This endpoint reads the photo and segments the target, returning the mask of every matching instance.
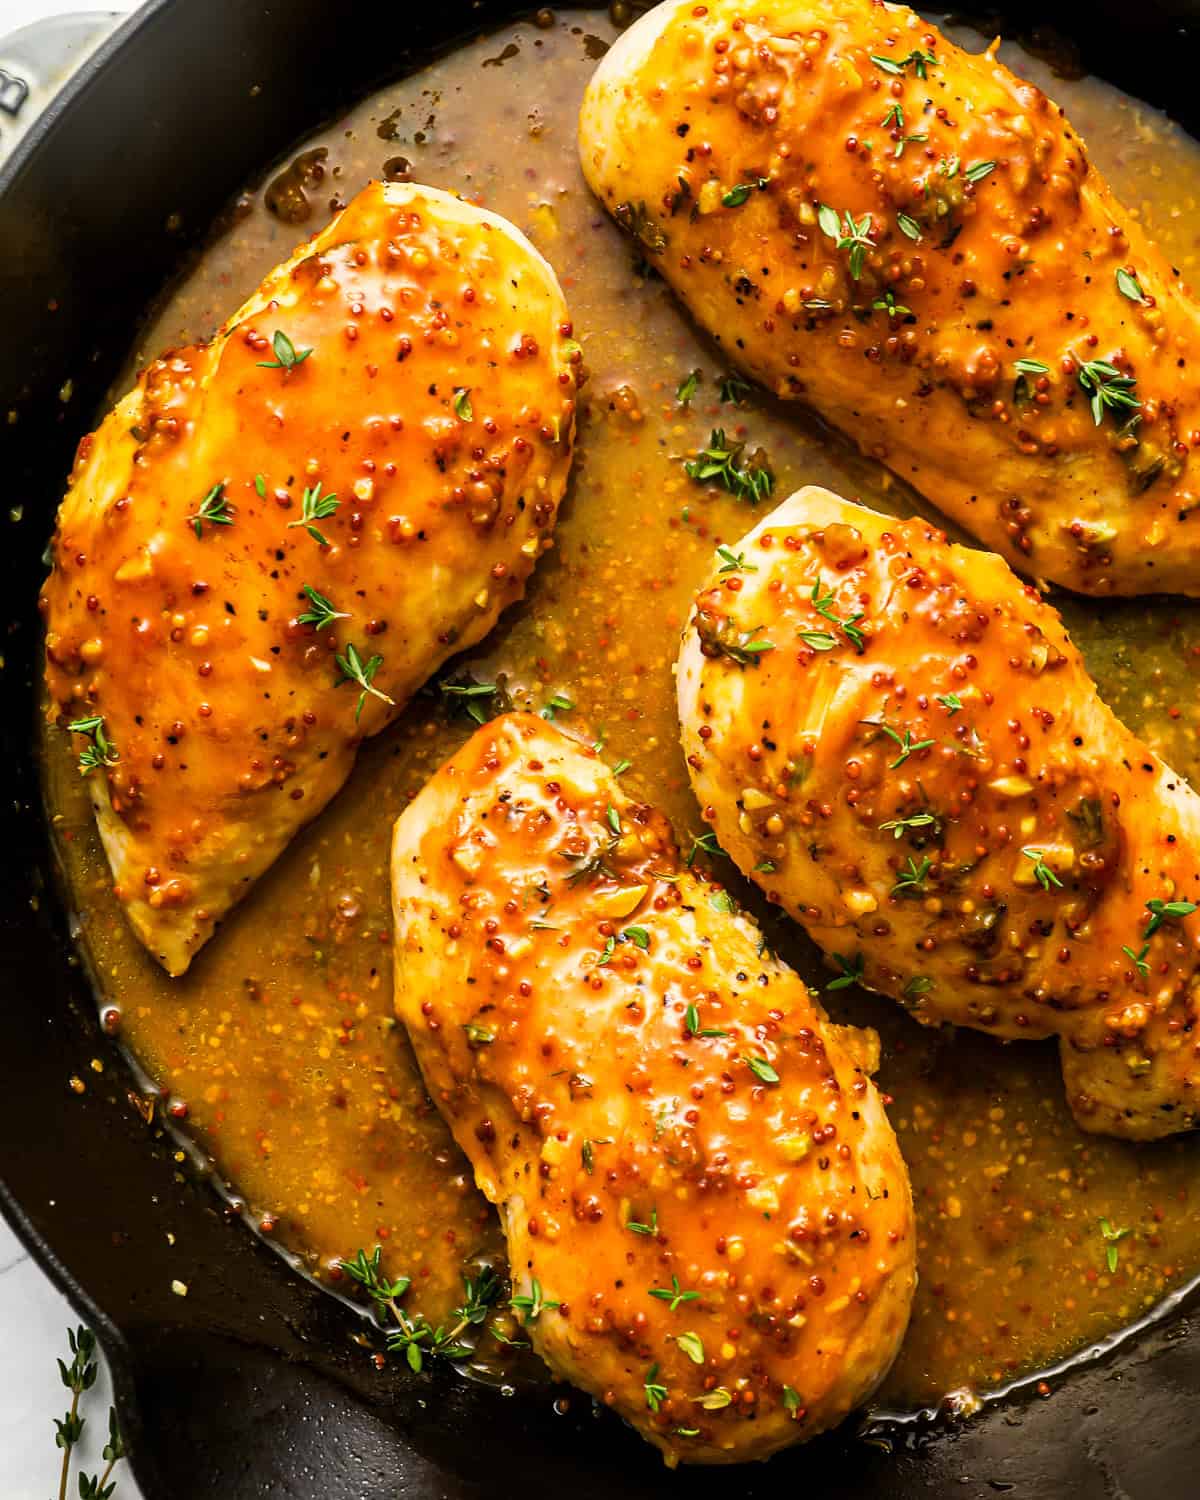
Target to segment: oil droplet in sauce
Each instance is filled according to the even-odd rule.
[[[207,336],[294,246],[296,221],[324,222],[319,178],[335,176],[341,201],[373,177],[401,175],[459,192],[515,221],[554,265],[565,289],[588,369],[577,463],[555,550],[541,563],[524,604],[508,614],[470,666],[478,680],[504,679],[518,699],[541,707],[560,694],[574,706],[556,711],[598,740],[611,762],[631,761],[625,784],[673,817],[685,850],[701,827],[680,755],[670,672],[690,599],[718,543],[733,541],[753,523],[747,506],[689,482],[681,466],[717,426],[769,453],[779,497],[816,482],[894,513],[933,513],[901,485],[804,416],[756,392],[722,404],[719,381],[730,372],[587,194],[576,163],[574,122],[593,60],[617,32],[600,12],[586,23],[544,14],[468,46],[359,105],[267,175],[147,326],[128,372],[164,348]],[[393,1022],[387,864],[391,824],[430,773],[475,727],[466,717],[448,719],[436,694],[419,696],[392,730],[365,745],[349,785],[224,924],[182,980],[169,980],[144,953],[122,921],[66,736],[51,732],[44,747],[46,793],[103,1006],[118,1008],[123,1037],[272,1236],[328,1282],[340,1258],[380,1244],[389,1274],[414,1278],[407,1305],[439,1323],[460,1294],[459,1268],[476,1257],[503,1259],[498,1227],[421,1083],[402,1032]],[[1067,1115],[1054,1047],[918,1028],[895,1007],[846,991],[835,996],[837,1018],[876,1025],[885,1041],[881,1080],[912,1176],[919,1223],[920,1280],[909,1337],[880,1398],[891,1406],[935,1402],[945,1391],[986,1388],[1055,1359],[1134,1319],[1200,1266],[1200,1221],[1193,1184],[1200,1158],[1191,1138],[1140,1146],[1081,1134]],[[1111,706],[1184,775],[1198,768],[1200,608],[1179,600],[1097,604],[1058,599]],[[1054,77],[1048,64],[1013,49],[1001,55],[1065,106],[1117,191],[1194,282],[1200,150],[1162,117],[1095,80]],[[827,979],[805,937],[741,886],[772,944],[816,986]],[[701,371],[695,397],[682,407],[676,389],[692,369]],[[1100,1221],[1123,1231],[1113,1269]]]

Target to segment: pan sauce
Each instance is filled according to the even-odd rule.
[[[685,849],[702,830],[679,752],[671,670],[687,606],[718,542],[734,542],[754,521],[745,504],[688,481],[681,465],[719,426],[769,453],[777,499],[811,481],[900,514],[925,508],[903,487],[803,416],[752,392],[740,407],[718,402],[718,382],[731,372],[695,333],[660,281],[635,274],[633,252],[585,191],[575,159],[575,118],[583,86],[614,31],[598,12],[564,12],[485,37],[360,105],[263,180],[144,331],[134,361],[209,334],[273,266],[372,176],[401,175],[462,192],[522,226],[559,272],[588,366],[572,498],[527,597],[467,665],[480,682],[502,675],[515,704],[543,709],[561,694],[574,707],[546,711],[630,767],[624,784],[672,816]],[[408,1305],[437,1322],[457,1297],[462,1260],[502,1250],[498,1228],[425,1092],[392,1014],[387,860],[392,819],[474,725],[448,713],[437,692],[419,698],[391,731],[365,745],[350,784],[227,921],[182,980],[167,979],[123,924],[66,735],[47,734],[44,759],[48,803],[104,1007],[119,1010],[121,1034],[162,1090],[165,1110],[188,1124],[269,1234],[300,1254],[317,1277],[336,1284],[338,1259],[381,1243],[390,1274],[414,1277]],[[1068,1116],[1052,1049],[919,1029],[897,1008],[853,991],[826,996],[834,1017],[878,1026],[885,1044],[881,1080],[911,1173],[919,1220],[921,1282],[905,1347],[880,1397],[891,1405],[926,1403],[960,1387],[982,1389],[1054,1360],[1133,1320],[1200,1267],[1194,1139],[1139,1146],[1080,1134]],[[1108,702],[1180,772],[1198,779],[1200,606],[1170,600],[1099,605],[1059,600]],[[1116,191],[1194,280],[1200,149],[1161,117],[1096,80],[1066,81],[1015,47],[1001,55],[1064,104]],[[830,979],[804,938],[730,874],[731,889],[762,917],[768,941],[819,987]],[[694,368],[703,373],[689,409],[676,402],[676,388]]]

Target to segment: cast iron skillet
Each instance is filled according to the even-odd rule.
[[[41,646],[35,606],[45,544],[74,449],[130,345],[141,313],[239,189],[321,119],[460,38],[511,16],[504,0],[382,6],[355,0],[151,0],[75,78],[0,175],[0,511],[0,597],[7,626],[0,652],[0,850],[0,1209],[99,1335],[110,1359],[138,1480],[153,1500],[297,1495],[308,1500],[506,1500],[568,1491],[575,1500],[819,1496],[882,1500],[1004,1493],[1058,1500],[1195,1496],[1200,1465],[1200,1341],[1188,1338],[1189,1295],[1141,1336],[1050,1382],[1050,1399],[1020,1392],[959,1427],[928,1419],[865,1442],[852,1426],[757,1468],[666,1473],[643,1442],[577,1395],[559,1416],[545,1392],[510,1397],[440,1372],[413,1379],[396,1362],[376,1373],[346,1309],[298,1276],[240,1225],[212,1188],[175,1164],[172,1143],[144,1124],[126,1097],[134,1081],[99,1027],[54,881],[30,738]],[[1194,47],[1200,0],[1013,2],[1003,17],[1008,35],[1050,22],[1077,44],[1087,67],[1170,111],[1200,135]]]

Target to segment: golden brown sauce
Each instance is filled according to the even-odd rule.
[[[812,481],[901,514],[921,507],[906,490],[803,418],[753,392],[741,407],[718,403],[718,383],[727,373],[658,280],[634,275],[632,251],[585,191],[575,159],[575,117],[583,87],[613,27],[598,14],[568,12],[544,29],[526,23],[486,37],[372,98],[305,144],[305,169],[275,167],[145,330],[135,360],[209,333],[292,248],[299,232],[264,207],[264,188],[285,183],[289,216],[307,194],[314,227],[372,176],[404,174],[472,197],[521,225],[559,271],[589,368],[572,500],[524,605],[508,615],[469,668],[482,681],[503,673],[516,703],[540,708],[560,692],[574,703],[559,719],[632,764],[624,783],[673,817],[685,848],[700,826],[679,753],[671,670],[686,610],[718,541],[732,542],[753,523],[746,505],[689,482],[681,465],[718,425],[770,453],[779,498]],[[47,797],[104,1004],[120,1007],[123,1037],[269,1231],[327,1281],[339,1257],[382,1243],[390,1273],[414,1276],[410,1303],[437,1321],[457,1293],[462,1259],[499,1246],[499,1230],[424,1091],[392,1014],[387,858],[392,819],[473,725],[447,716],[436,694],[419,698],[391,731],[365,746],[350,784],[220,930],[183,979],[170,981],[142,951],[121,918],[66,737],[52,732],[46,748]],[[878,1025],[884,1037],[882,1080],[913,1180],[919,1219],[921,1280],[909,1336],[881,1398],[891,1404],[926,1403],[957,1387],[985,1388],[1057,1358],[1134,1319],[1200,1266],[1200,1219],[1190,1181],[1200,1162],[1194,1138],[1141,1147],[1082,1134],[1067,1114],[1054,1052],[963,1033],[921,1031],[895,1007],[844,991],[827,998],[836,1017]],[[1109,703],[1184,775],[1198,770],[1200,607],[1169,600],[1100,605],[1059,601]],[[1054,80],[1045,65],[1014,49],[1006,60],[1064,104],[1119,194],[1194,280],[1200,149],[1158,115],[1098,82]],[[828,982],[804,937],[735,883],[776,947],[817,986]],[[676,403],[676,388],[692,368],[703,374],[690,410]]]

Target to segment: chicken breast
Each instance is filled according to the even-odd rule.
[[[862,0],[769,0],[749,10],[737,0],[667,0],[626,31],[602,61],[586,94],[580,125],[582,163],[590,185],[733,361],[779,397],[802,399],[1017,567],[1089,594],[1200,593],[1200,478],[1193,453],[1200,439],[1194,367],[1200,354],[1198,304],[1181,277],[1109,191],[1059,107],[986,53],[968,56],[910,9]]]
[[[562,295],[550,267],[509,223],[441,191],[409,184],[372,184],[270,276],[209,343],[172,352],[153,362],[94,434],[83,439],[53,540],[53,569],[42,591],[50,712],[74,731],[119,898],[139,938],[172,975],[182,973],[221,917],[347,780],[361,738],[380,731],[445,658],[481,639],[523,588],[550,536],[570,468],[578,359]]]
[[[834,1424],[868,1396],[890,1366],[906,1326],[914,1283],[914,1234],[908,1177],[869,1071],[877,1038],[832,1025],[798,976],[766,952],[761,936],[722,890],[684,868],[662,815],[629,799],[599,757],[532,716],[510,715],[485,726],[432,779],[396,824],[393,859],[397,1012],[407,1029],[426,1081],[506,1230],[514,1288],[534,1347],[554,1371],[616,1410],[674,1464],[758,1459]]]
[[[1008,1038],[1058,1037],[1070,1107],[1086,1130],[1148,1140],[1193,1127],[1200,1118],[1200,895],[1200,798],[1112,715],[1100,698],[1056,611],[996,557],[953,545],[925,521],[894,521],[811,486],[793,495],[741,540],[701,593],[684,637],[677,678],[683,743],[696,794],[726,853],[821,944],[840,977],[892,996],[925,1024],[949,1021]]]

